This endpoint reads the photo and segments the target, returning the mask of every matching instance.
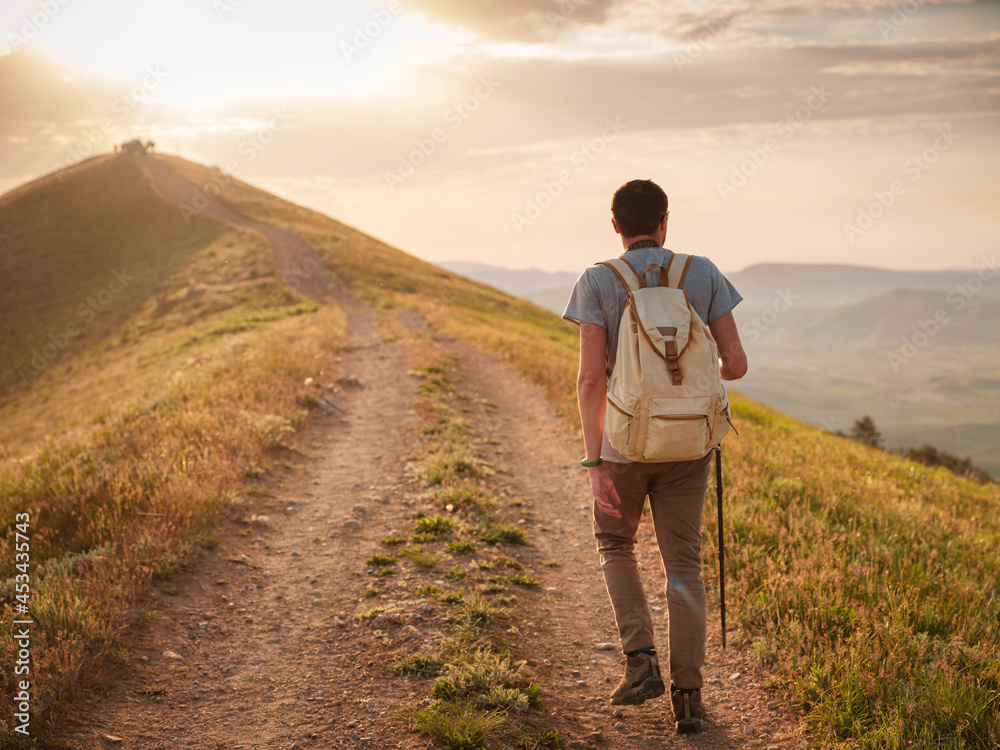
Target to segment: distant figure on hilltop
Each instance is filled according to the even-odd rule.
[[[746,374],[747,362],[732,311],[743,297],[707,257],[677,255],[664,247],[669,213],[666,193],[651,180],[634,180],[619,187],[612,200],[612,224],[626,251],[618,258],[591,266],[579,277],[562,317],[579,325],[581,346],[578,397],[586,451],[583,466],[587,467],[594,500],[594,530],[606,586],[612,603],[626,663],[625,675],[610,697],[613,704],[637,704],[665,693],[655,649],[652,617],[634,552],[636,534],[648,494],[658,547],[667,578],[666,593],[669,616],[669,664],[672,706],[678,733],[701,732],[706,714],[701,696],[707,625],[706,594],[701,575],[702,518],[713,448],[728,430],[729,406],[721,380],[735,380]],[[681,326],[619,327],[624,313],[641,324],[658,314],[636,300],[663,300]],[[622,397],[623,391],[614,391],[625,377],[645,391],[663,386],[665,398]],[[711,396],[701,399],[675,397],[683,389],[709,389]],[[649,414],[666,403],[682,402],[673,413]],[[655,459],[660,455],[699,456],[691,460]],[[654,431],[665,448],[652,448]],[[698,349],[698,366],[697,370],[690,350]],[[619,332],[629,342],[619,350]],[[617,359],[621,359],[616,379],[611,380]]]
[[[122,144],[120,149],[122,153],[126,153],[132,155],[142,155],[153,152],[155,148],[155,143],[150,140],[144,145],[140,139],[136,138]]]

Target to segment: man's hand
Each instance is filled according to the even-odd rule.
[[[613,506],[621,504],[621,500],[607,471],[603,467],[588,468],[589,477],[594,498],[601,511],[612,517],[621,518],[621,513]]]

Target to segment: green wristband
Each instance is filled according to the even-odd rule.
[[[587,468],[591,468],[599,466],[603,463],[603,458],[599,458],[593,461],[588,461],[585,459],[581,461],[581,465]]]

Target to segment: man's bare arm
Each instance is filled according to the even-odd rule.
[[[601,456],[603,428],[607,389],[607,381],[605,355],[606,349],[606,331],[602,326],[590,323],[580,323],[580,364],[577,388],[579,406],[586,450],[586,458],[593,461]]]
[[[736,380],[741,378],[746,374],[748,366],[747,356],[741,342],[738,329],[732,311],[709,324],[709,328],[717,344],[720,357],[722,361],[721,376],[723,380]]]
[[[603,426],[607,395],[606,352],[606,330],[601,326],[590,323],[580,323],[581,356],[577,388],[579,406],[586,450],[586,459],[593,460],[600,458],[603,439]],[[620,504],[620,499],[611,478],[602,466],[588,469],[593,495],[598,506],[604,513],[616,517],[622,515],[613,505]]]

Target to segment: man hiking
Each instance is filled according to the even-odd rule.
[[[610,444],[605,423],[609,379],[615,366],[620,321],[630,296],[620,272],[600,263],[587,269],[577,281],[562,317],[579,325],[581,345],[578,398],[586,450],[585,464],[595,501],[593,525],[603,572],[625,656],[625,675],[611,697],[612,704],[637,704],[665,693],[657,659],[649,605],[633,552],[638,526],[648,494],[656,538],[667,579],[666,594],[669,618],[669,665],[672,705],[679,734],[702,731],[705,714],[701,696],[707,617],[705,590],[701,575],[702,514],[709,477],[711,450],[694,460],[652,463],[630,461]],[[667,267],[673,253],[663,247],[667,231],[668,201],[665,192],[651,180],[634,180],[619,187],[612,200],[612,224],[626,251],[620,256],[650,287],[659,285],[660,266]],[[736,380],[746,374],[747,360],[731,310],[743,299],[716,266],[705,257],[692,256],[680,284],[693,311],[707,324],[721,357],[721,379]]]

